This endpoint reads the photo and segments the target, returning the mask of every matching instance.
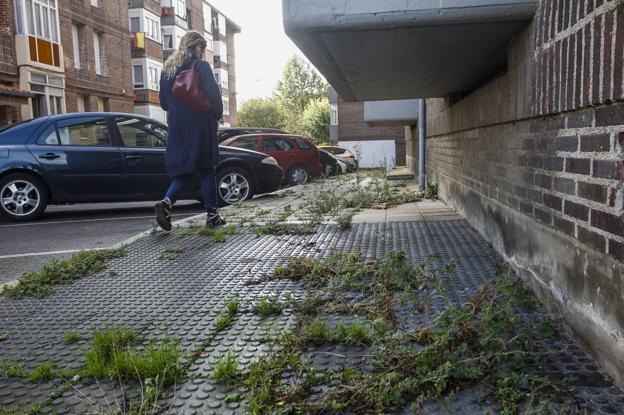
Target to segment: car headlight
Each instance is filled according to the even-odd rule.
[[[261,162],[261,163],[266,164],[273,165],[277,166],[278,164],[276,159],[272,157],[268,156],[270,157],[265,157]]]

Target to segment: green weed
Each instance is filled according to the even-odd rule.
[[[54,259],[39,271],[27,273],[19,280],[18,284],[12,287],[5,287],[2,292],[7,298],[15,299],[19,298],[28,297],[42,298],[54,293],[53,286],[57,285],[70,283],[77,279],[82,278],[92,273],[104,270],[106,267],[106,261],[114,258],[118,258],[126,255],[125,247],[120,249],[108,250],[82,251],[74,255],[68,260],[62,260]]]
[[[225,329],[231,325],[233,321],[234,320],[232,315],[227,313],[220,313],[215,321],[215,328],[217,332],[223,331]]]
[[[34,382],[38,382],[42,380],[46,380],[54,378],[56,376],[55,369],[55,365],[48,363],[41,363],[35,367],[32,371],[28,373],[27,377]]]
[[[239,310],[240,308],[240,304],[239,297],[235,296],[226,301],[226,309],[229,314],[232,315],[236,314]]]
[[[78,332],[74,331],[68,331],[70,332],[66,332],[63,336],[63,340],[67,343],[70,344],[75,343],[81,340],[82,338]]]
[[[8,333],[6,332],[0,332],[0,342],[5,341],[8,337]]]
[[[256,313],[263,316],[267,316],[271,315],[280,314],[287,306],[287,304],[283,302],[280,302],[277,296],[273,296],[269,297],[265,296],[261,296],[256,303],[253,308]]]
[[[225,383],[230,383],[238,378],[239,373],[238,366],[238,361],[234,355],[230,352],[227,352],[216,364],[212,374],[212,377],[215,379]]]
[[[2,369],[2,373],[7,377],[22,377],[25,375],[25,371],[23,369],[23,362],[14,362],[7,360],[0,360],[0,368]]]
[[[168,247],[166,247],[161,253],[159,256],[159,259],[164,260],[173,260],[177,259],[180,255],[184,253],[186,251],[182,248]]]

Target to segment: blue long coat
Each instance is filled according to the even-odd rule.
[[[168,128],[168,139],[165,160],[166,167],[170,176],[178,176],[210,169],[218,164],[218,141],[217,137],[218,121],[222,116],[223,108],[220,88],[216,82],[212,69],[206,61],[198,60],[195,67],[203,89],[214,106],[209,112],[198,112],[173,96],[171,90],[176,76],[168,79],[163,72],[160,81],[160,106],[167,112]],[[189,60],[182,65],[175,74],[190,68],[193,61]]]

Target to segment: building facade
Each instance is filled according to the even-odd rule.
[[[354,100],[426,99],[426,118],[417,121],[426,127],[423,141],[426,145],[425,166],[418,166],[419,152],[418,129],[406,126],[406,162],[415,172],[424,167],[427,181],[438,184],[440,197],[464,216],[518,272],[544,303],[561,313],[566,323],[615,380],[624,385],[624,182],[624,4],[618,0],[464,0],[461,5],[418,1],[345,4],[337,0],[284,1],[286,32],[342,96]],[[313,13],[322,6],[327,13]],[[341,26],[331,25],[339,19]]]
[[[378,167],[383,164],[392,167],[405,165],[405,132],[403,126],[376,126],[366,122],[364,112],[365,103],[360,101],[348,102],[338,95],[334,89],[330,88],[329,96],[330,106],[330,141],[359,154],[360,166],[365,167]]]
[[[159,4],[156,0],[130,0],[128,14],[130,32],[132,40],[131,45],[132,84],[134,89],[134,112],[165,122],[166,114],[159,106],[159,81],[165,59],[178,48],[182,36],[189,30],[195,30],[203,34],[207,41],[207,47],[204,59],[213,67],[216,80],[221,87],[224,107],[223,126],[236,125],[236,109],[234,35],[240,32],[240,28],[207,2],[202,0],[161,0]]]
[[[158,104],[159,80],[163,62],[178,46],[181,38],[187,30],[193,29],[203,33],[208,42],[205,59],[212,65],[223,92],[224,112],[223,125],[236,125],[236,106],[234,36],[241,29],[204,0],[42,0],[0,0],[0,125],[57,113],[99,111],[135,112],[166,122],[166,116]]]

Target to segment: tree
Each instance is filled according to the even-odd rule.
[[[282,74],[282,78],[279,82],[276,91],[276,96],[279,100],[283,108],[286,121],[286,128],[289,132],[302,133],[300,122],[303,113],[310,102],[316,99],[326,99],[328,88],[326,81],[306,62],[297,56],[293,56],[287,63]]]
[[[238,125],[242,127],[251,127],[272,128],[283,129],[285,126],[285,117],[281,104],[274,98],[253,98],[243,103],[238,111]]]
[[[318,144],[329,141],[330,110],[328,97],[321,99],[315,99],[309,102],[301,118],[300,127],[303,134],[313,139],[316,144]]]

